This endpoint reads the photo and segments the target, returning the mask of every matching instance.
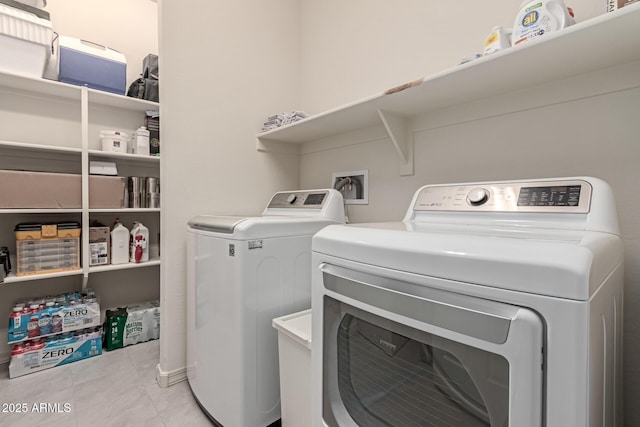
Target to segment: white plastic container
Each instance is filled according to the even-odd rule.
[[[278,332],[279,371],[280,379],[281,411],[282,427],[309,426],[313,425],[311,415],[311,338],[312,318],[311,309],[273,319],[272,325]]]
[[[129,263],[130,259],[129,254],[129,244],[130,232],[124,225],[117,221],[116,223],[111,231],[111,264],[124,264]]]
[[[133,150],[134,154],[141,155],[150,156],[150,131],[143,126],[134,131],[133,144]]]
[[[41,9],[45,9],[47,2],[46,0],[15,0],[17,1],[24,4]]]
[[[108,151],[126,153],[128,152],[129,138],[127,134],[123,132],[110,130],[104,130],[100,132],[100,136],[102,144],[102,151]]]
[[[576,24],[572,14],[562,0],[528,0],[521,4],[520,12],[517,15],[513,27],[513,31],[511,41],[512,46],[518,45],[548,33],[562,29],[574,24]]]
[[[483,54],[488,55],[498,51],[511,47],[511,39],[512,29],[506,29],[501,26],[495,26],[492,30],[485,42]]]
[[[0,4],[0,71],[23,75],[38,78],[42,78],[47,58],[47,52],[51,42],[53,32],[51,22],[19,9]]]
[[[144,226],[141,222],[136,222],[130,233],[129,257],[130,262],[137,263],[149,262],[149,233],[148,228]]]

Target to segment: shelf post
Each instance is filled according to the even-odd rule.
[[[82,288],[83,292],[87,288],[89,269],[89,260],[90,256],[89,249],[89,157],[88,152],[89,102],[88,98],[89,94],[87,87],[81,87],[81,142],[82,146],[81,159],[82,176],[81,177],[82,201],[82,223],[81,227],[82,231],[81,235],[82,241],[82,264],[83,276]]]

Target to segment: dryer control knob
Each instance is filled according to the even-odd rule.
[[[291,194],[286,198],[287,203],[292,204],[297,200],[297,196],[295,194]]]
[[[476,188],[472,190],[467,194],[467,201],[470,205],[474,206],[478,206],[483,204],[489,199],[490,193],[489,191],[483,188]]]

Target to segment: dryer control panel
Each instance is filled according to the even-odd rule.
[[[324,190],[317,190],[313,191],[302,191],[280,192],[274,195],[268,205],[268,209],[275,208],[284,208],[289,209],[293,208],[304,209],[318,209],[322,207],[328,195],[328,191]]]
[[[577,180],[559,180],[557,181],[534,181],[464,184],[460,185],[432,186],[423,187],[417,196],[413,207],[413,211],[477,211],[500,212],[517,212],[584,213],[589,213],[592,187],[587,181]]]

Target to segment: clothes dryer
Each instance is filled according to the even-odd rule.
[[[278,192],[273,196],[261,216],[249,217],[225,216],[198,216],[189,221],[187,238],[187,375],[192,392],[203,410],[216,422],[227,427],[265,427],[280,419],[280,404],[277,333],[271,326],[271,319],[309,308],[311,296],[311,236],[327,225],[343,223],[345,219],[342,195],[334,189],[319,190]]]
[[[402,222],[332,226],[322,229],[313,239],[312,359],[313,379],[313,417],[318,426],[508,426],[513,427],[622,426],[622,358],[623,252],[612,189],[597,178],[564,178],[523,181],[423,186],[417,191]]]

